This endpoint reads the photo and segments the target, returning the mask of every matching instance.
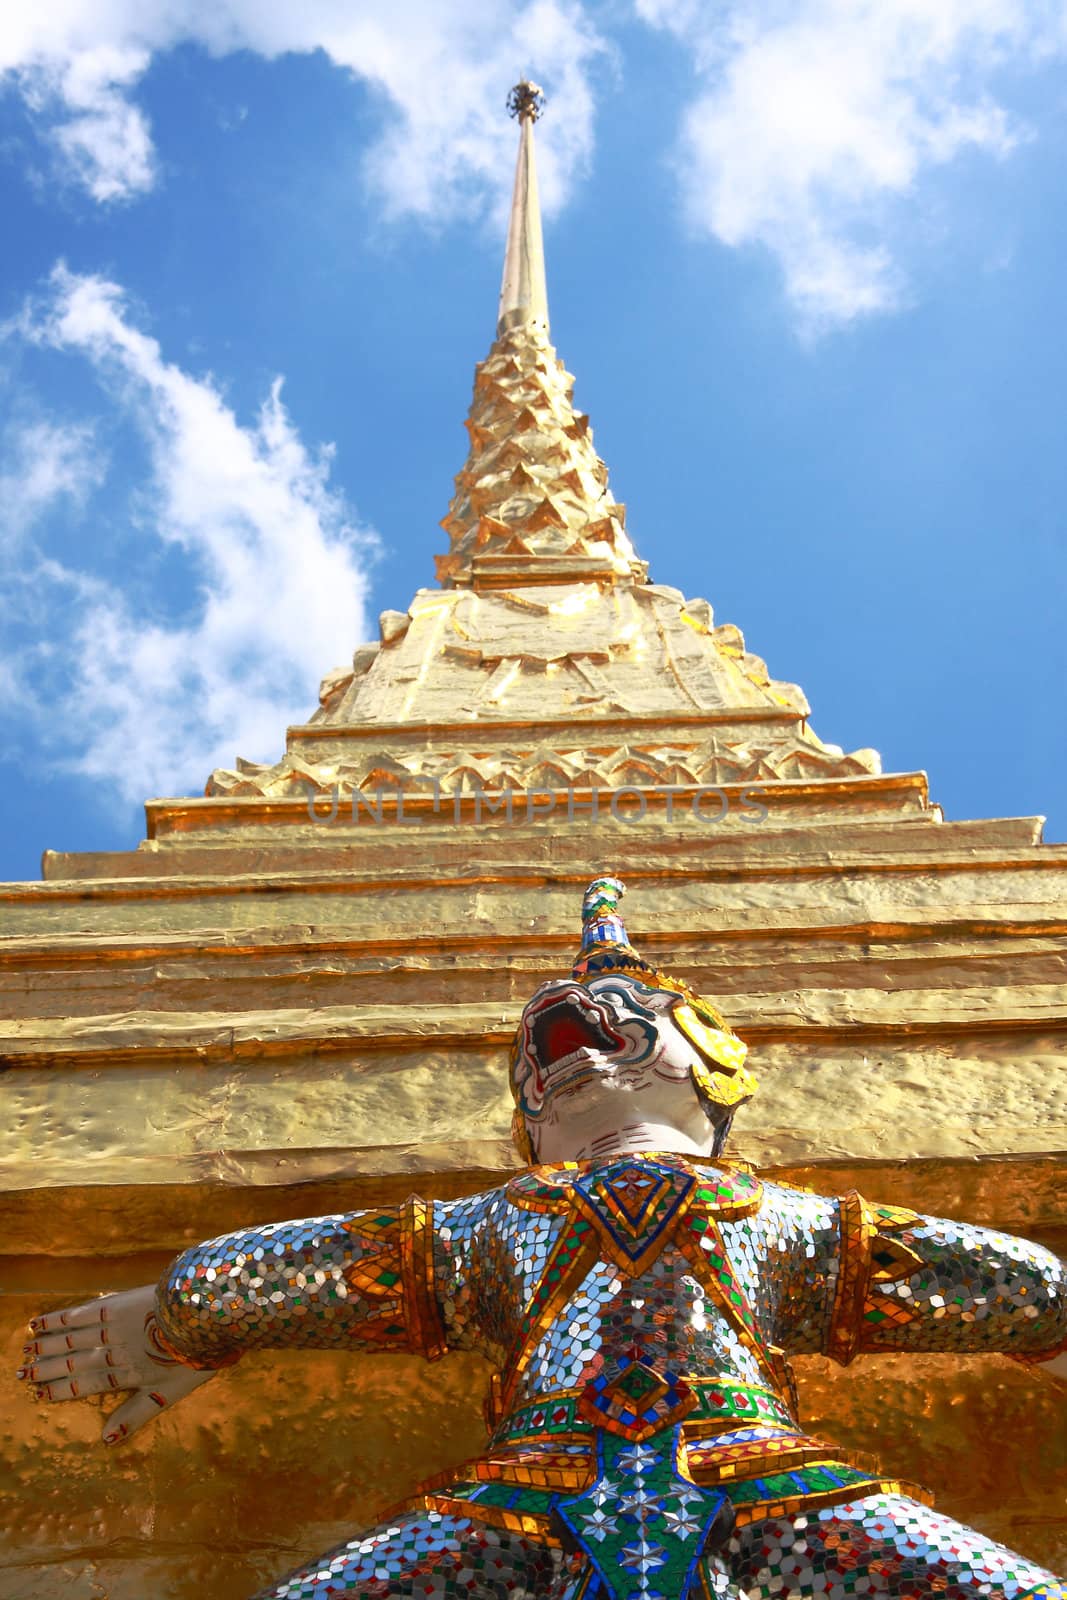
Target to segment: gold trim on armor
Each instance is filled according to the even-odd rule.
[[[415,1195],[404,1203],[400,1236],[400,1260],[403,1289],[403,1311],[412,1350],[431,1361],[441,1358],[447,1351],[447,1339],[436,1297],[433,1254],[432,1206]]]
[[[577,1441],[588,1447],[580,1453],[569,1455],[562,1450],[547,1449],[541,1452],[531,1449],[524,1454],[521,1445],[515,1454],[502,1453],[476,1459],[463,1469],[464,1481],[500,1483],[549,1491],[582,1490],[592,1486],[596,1471],[596,1459],[591,1439]]]
[[[867,1204],[857,1191],[851,1191],[840,1198],[839,1207],[841,1240],[838,1277],[827,1338],[827,1354],[841,1365],[849,1365],[858,1351],[863,1306],[870,1272],[871,1246],[876,1233]]]
[[[773,1518],[786,1517],[845,1504],[877,1494],[897,1494],[929,1506],[934,1504],[933,1496],[923,1487],[906,1480],[872,1478],[867,1481],[828,1490],[785,1497],[735,1508],[735,1527],[742,1527]],[[417,1509],[435,1511],[537,1538],[546,1548],[564,1548],[549,1517],[513,1511],[452,1497],[445,1493],[431,1492],[419,1495],[386,1513],[386,1518]]]
[[[710,1443],[706,1448],[698,1441],[683,1443],[678,1467],[699,1486],[707,1487],[726,1482],[760,1477],[770,1472],[786,1471],[804,1465],[828,1463],[836,1447],[817,1438],[784,1435],[778,1437],[726,1445]]]
[[[562,1542],[553,1530],[552,1518],[517,1512],[450,1497],[444,1494],[431,1493],[405,1503],[400,1509],[404,1511],[423,1509],[458,1517],[465,1517],[473,1522],[535,1537],[544,1546],[554,1549],[563,1549]]]
[[[838,1279],[827,1338],[827,1354],[842,1365],[848,1365],[861,1350],[878,1350],[877,1329],[865,1319],[869,1311],[895,1326],[914,1322],[917,1312],[892,1294],[892,1285],[913,1275],[923,1264],[920,1256],[895,1235],[919,1220],[918,1214],[907,1208],[871,1204],[853,1190],[840,1199],[841,1252]],[[876,1241],[880,1247],[877,1262],[873,1251]]]

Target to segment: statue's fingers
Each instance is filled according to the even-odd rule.
[[[68,1377],[87,1377],[93,1372],[119,1368],[123,1364],[119,1355],[113,1348],[96,1347],[63,1353],[41,1358],[19,1369],[16,1376],[35,1382],[50,1382],[56,1379]]]
[[[40,1360],[18,1370],[17,1377],[36,1383],[46,1383],[64,1376],[75,1375],[77,1368],[72,1357],[55,1356]]]
[[[114,1411],[107,1419],[102,1434],[103,1443],[114,1444],[128,1437],[157,1416],[168,1404],[167,1397],[159,1390],[140,1389]]]
[[[31,1335],[37,1336],[63,1332],[74,1329],[92,1327],[107,1321],[106,1296],[78,1306],[37,1316],[30,1321],[29,1328]]]
[[[60,1377],[37,1384],[35,1392],[39,1398],[53,1402],[63,1402],[110,1391],[135,1389],[141,1381],[139,1375],[130,1368],[110,1368],[99,1367],[73,1376]]]
[[[91,1326],[47,1334],[43,1333],[23,1346],[23,1356],[29,1360],[45,1359],[78,1351],[96,1349],[109,1343],[109,1330],[106,1325],[98,1323]]]

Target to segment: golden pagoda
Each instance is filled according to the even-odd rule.
[[[1061,1196],[1067,1008],[1067,848],[1042,845],[1040,818],[946,822],[921,773],[883,774],[873,750],[845,753],[814,735],[802,691],[776,679],[707,602],[649,578],[551,342],[533,146],[539,93],[526,83],[514,93],[521,134],[496,339],[476,371],[467,454],[449,507],[436,579],[323,681],[318,711],[289,731],[281,761],[213,772],[202,798],[149,800],[146,839],[134,852],[45,856],[43,882],[0,886],[6,1111],[3,1186],[10,1477],[0,1598],[238,1599],[478,1449],[486,1366],[456,1353],[429,1370],[409,1358],[294,1352],[249,1360],[115,1452],[102,1449],[96,1405],[35,1409],[16,1393],[12,1374],[31,1312],[152,1280],[184,1245],[251,1222],[346,1209],[407,1194],[450,1197],[494,1184],[514,1165],[505,1059],[520,1007],[540,981],[570,963],[574,898],[597,871],[626,878],[630,923],[648,956],[719,1002],[749,1046],[761,1093],[739,1118],[732,1151],[790,1182],[966,1217],[1067,1249]],[[875,1357],[844,1373],[817,1357],[800,1363],[805,1417],[898,1475],[934,1486],[940,1507],[1053,1567],[1067,1565],[1062,1398],[1045,1378],[1002,1358]]]

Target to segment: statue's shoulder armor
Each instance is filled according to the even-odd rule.
[[[764,1178],[762,1182],[762,1199],[764,1209],[777,1214],[805,1218],[823,1214],[836,1216],[840,1201],[838,1196],[817,1191],[809,1187]]]

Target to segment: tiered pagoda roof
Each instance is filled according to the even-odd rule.
[[[217,797],[302,795],[309,786],[346,795],[387,786],[416,793],[432,780],[444,794],[493,785],[517,790],[671,784],[695,786],[870,776],[880,771],[875,751],[844,752],[819,740],[808,723],[808,703],[797,685],[774,681],[735,625],[716,625],[710,603],[651,580],[625,529],[625,508],[610,493],[607,468],[595,451],[588,418],[572,406],[573,381],[551,346],[531,115],[522,126],[495,343],[477,370],[467,427],[471,447],[444,520],[451,548],[436,561],[440,587],[419,590],[405,613],[383,612],[378,644],[357,648],[351,667],[337,668],[322,683],[319,709],[306,726],[290,729],[285,757],[272,765],[245,761],[211,775],[206,794]]]

